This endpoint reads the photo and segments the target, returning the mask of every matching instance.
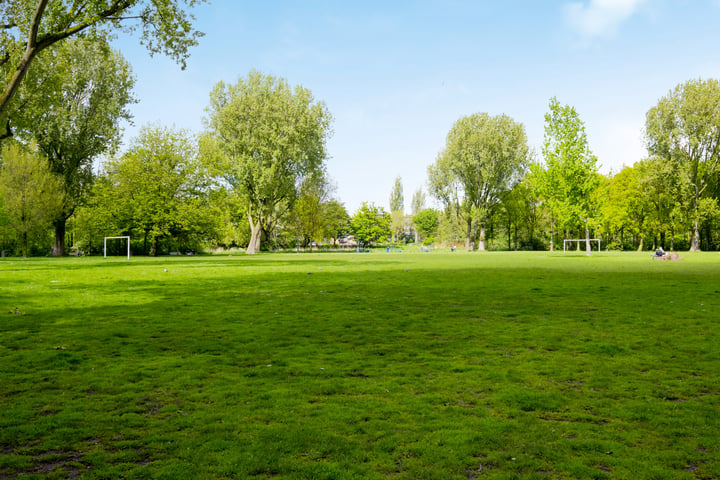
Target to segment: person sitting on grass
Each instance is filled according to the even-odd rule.
[[[666,253],[663,249],[664,248],[660,247],[656,250],[655,255],[655,257],[664,257]]]

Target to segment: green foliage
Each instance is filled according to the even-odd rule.
[[[425,243],[432,243],[431,238],[437,233],[440,222],[438,212],[433,209],[423,209],[412,218],[416,229],[421,239],[425,240]]]
[[[119,141],[122,121],[131,119],[126,105],[134,101],[131,92],[134,82],[129,64],[103,40],[69,39],[44,51],[34,63],[25,82],[25,88],[18,96],[22,107],[11,115],[17,138],[34,139],[47,158],[52,171],[64,180],[65,195],[57,201],[65,200],[57,207],[58,217],[53,219],[56,229],[55,255],[63,256],[64,250],[65,222],[84,200],[93,182],[92,164],[100,155],[114,152]]]
[[[14,231],[20,242],[23,257],[27,257],[29,243],[32,237],[43,233],[48,228],[58,209],[58,200],[62,200],[63,196],[62,180],[49,170],[46,159],[37,152],[33,146],[26,148],[15,142],[10,142],[0,150],[0,192],[1,204],[7,215],[7,226]]]
[[[379,243],[386,242],[392,234],[391,223],[391,216],[381,207],[376,206],[372,203],[364,202],[351,219],[351,230],[355,236],[356,241],[361,245],[371,245]]]
[[[425,208],[426,197],[423,191],[422,186],[415,191],[413,195],[411,205],[411,213],[413,216],[418,214],[422,210]]]
[[[434,251],[428,254],[342,254],[135,258],[130,261],[83,258],[0,260],[0,326],[2,387],[0,391],[0,476],[11,478],[181,478],[185,479],[242,478],[482,479],[545,478],[691,479],[720,477],[720,414],[718,325],[720,258],[716,253],[685,254],[681,262],[651,262],[649,254],[605,253],[593,257],[540,253],[445,254]]]
[[[232,86],[220,81],[211,92],[208,110],[208,125],[227,161],[224,167],[224,178],[245,201],[252,235],[247,252],[254,253],[260,250],[262,233],[267,235],[292,207],[299,194],[298,189],[305,177],[322,174],[326,157],[326,140],[330,132],[331,117],[324,103],[315,101],[310,91],[301,86],[291,88],[285,80],[254,71]]]
[[[404,200],[403,191],[402,180],[400,176],[395,178],[393,186],[390,197],[390,211],[393,212],[399,211],[402,212],[404,211]]]
[[[333,240],[335,244],[339,238],[350,233],[350,217],[343,203],[342,203],[337,200],[331,199],[325,204],[323,212],[324,222],[324,235],[325,237]]]
[[[466,245],[468,249],[474,250],[479,237],[479,249],[485,250],[485,230],[496,207],[500,204],[502,197],[522,175],[527,165],[528,157],[527,140],[523,125],[515,122],[511,118],[504,115],[490,117],[486,112],[461,118],[453,126],[448,134],[445,150],[439,155],[435,164],[430,167],[429,174],[432,194],[444,203],[447,209],[461,218],[467,226]]]
[[[107,38],[117,31],[131,32],[141,28],[141,42],[151,54],[162,53],[170,56],[184,67],[191,47],[197,44],[197,38],[203,34],[192,29],[194,17],[184,10],[206,0],[79,0],[71,2],[51,0],[7,0],[0,3],[0,121],[0,138],[12,134],[8,114],[11,108],[10,104],[19,90],[31,64],[41,52],[71,37],[84,36],[92,38]]]
[[[163,239],[172,239],[170,247],[177,247],[192,240],[213,234],[216,228],[217,208],[209,205],[212,183],[207,170],[199,160],[193,140],[187,132],[160,128],[144,127],[127,153],[118,159],[110,160],[106,166],[106,173],[96,184],[94,194],[85,212],[80,217],[86,219],[82,224],[86,230],[92,223],[101,227],[93,230],[105,230],[105,235],[131,234],[144,239],[147,253],[152,256],[159,254],[159,242]],[[89,231],[98,235],[94,241],[100,240],[100,232]]]
[[[544,168],[536,171],[538,194],[546,203],[559,227],[563,229],[584,229],[588,239],[590,222],[595,213],[595,205],[593,201],[593,195],[599,184],[599,176],[597,172],[597,159],[589,149],[585,126],[574,107],[562,105],[553,96],[549,104],[549,112],[545,114],[545,133],[542,151],[545,162]],[[587,254],[590,247],[587,242]]]
[[[718,191],[708,187],[717,185],[717,179],[720,174],[720,87],[720,81],[713,79],[707,80],[691,80],[678,86],[666,96],[660,99],[657,105],[648,111],[646,122],[646,137],[649,152],[670,163],[677,177],[682,200],[692,221],[693,234],[691,250],[696,251],[700,249],[701,203],[702,198],[717,197]]]

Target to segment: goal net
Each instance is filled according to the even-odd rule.
[[[568,245],[572,246],[572,242],[586,242],[588,239],[564,239],[563,242],[563,252],[567,251],[568,247]],[[600,239],[589,239],[591,243],[591,248],[592,250],[593,242],[597,242],[597,251],[601,251],[601,244]]]
[[[112,236],[110,237],[104,237],[104,258],[107,258],[108,254],[108,240],[116,240],[119,242],[111,242],[111,248],[113,243],[119,243],[118,249],[114,250],[122,252],[121,255],[124,255],[124,249],[122,249],[122,240],[125,240],[126,248],[126,253],[128,261],[130,257],[130,236]]]

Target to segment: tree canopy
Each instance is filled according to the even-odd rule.
[[[713,79],[708,80],[691,80],[678,86],[666,96],[660,99],[657,105],[648,111],[646,123],[646,134],[649,152],[665,160],[673,166],[679,177],[684,199],[692,213],[693,231],[691,246],[692,251],[700,250],[700,227],[701,217],[708,211],[712,211],[718,208],[717,199],[707,194],[713,191],[707,188],[716,184],[716,178],[720,169],[720,81]]]
[[[25,147],[16,142],[4,146],[0,152],[0,193],[1,203],[10,218],[10,224],[17,234],[20,240],[23,257],[28,257],[29,236],[45,231],[55,215],[58,208],[58,199],[62,199],[63,193],[62,180],[52,173],[48,167],[47,162],[37,151],[34,146]]]
[[[597,159],[589,149],[585,126],[574,107],[567,105],[561,105],[557,99],[552,97],[549,104],[549,110],[545,115],[545,133],[542,151],[545,162],[544,169],[538,172],[539,180],[537,184],[540,196],[547,202],[554,217],[563,228],[572,228],[583,224],[586,234],[586,253],[590,256],[589,225],[594,208],[592,196],[599,183],[597,171]]]
[[[391,216],[381,207],[369,202],[364,202],[358,210],[353,216],[351,220],[351,228],[359,245],[363,246],[375,244],[379,242],[387,241],[391,235]]]
[[[224,167],[224,178],[245,200],[249,223],[252,231],[247,253],[259,252],[263,233],[267,237],[279,218],[289,211],[297,197],[299,187],[306,176],[317,174],[323,170],[326,157],[326,141],[331,132],[330,127],[332,118],[324,103],[315,101],[310,91],[302,86],[291,88],[285,80],[254,71],[233,85],[219,82],[211,92],[207,123],[227,160]]]
[[[132,94],[134,79],[129,65],[119,52],[112,50],[104,39],[71,38],[44,51],[30,69],[24,88],[18,96],[22,107],[14,116],[17,139],[35,140],[49,162],[51,171],[63,179],[65,194],[54,219],[55,235],[54,255],[63,256],[66,221],[85,197],[93,182],[92,162],[101,155],[114,152],[118,144],[121,131],[121,122],[131,120],[127,106],[134,101]]]
[[[503,193],[511,189],[514,183],[519,180],[527,165],[529,151],[524,126],[505,115],[492,117],[485,112],[460,118],[453,126],[447,136],[446,146],[429,170],[430,182],[433,194],[445,204],[447,208],[451,208],[461,216],[467,226],[466,237],[466,248],[485,250],[485,233],[486,225],[495,208],[500,202]]]
[[[72,2],[61,0],[4,0],[0,6],[0,138],[12,135],[11,121],[8,115],[11,101],[21,86],[30,66],[40,52],[70,37],[83,35],[90,37],[106,37],[118,31],[131,32],[140,29],[140,41],[152,54],[161,53],[170,56],[184,67],[191,47],[197,44],[197,40],[202,34],[192,28],[193,15],[186,10],[207,0],[76,0]]]

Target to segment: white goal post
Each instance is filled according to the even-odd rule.
[[[104,258],[108,257],[107,256],[107,240],[110,239],[126,239],[127,241],[127,258],[129,261],[130,257],[130,237],[128,236],[113,236],[109,237],[104,237]]]
[[[564,239],[563,242],[563,252],[567,251],[567,243],[570,242],[585,242],[588,240],[591,242],[597,242],[598,246],[598,251],[601,251],[601,240],[599,239]]]

